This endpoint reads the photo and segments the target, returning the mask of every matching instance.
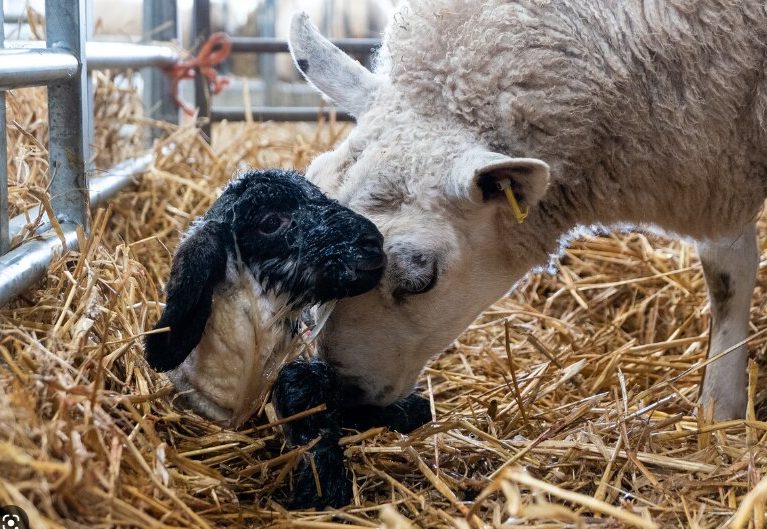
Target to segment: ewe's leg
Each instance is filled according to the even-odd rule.
[[[740,237],[697,244],[709,293],[711,312],[711,326],[708,357],[713,357],[747,338],[750,307],[758,262],[758,255],[755,225],[745,227]],[[706,369],[700,401],[706,406],[714,405],[714,419],[721,420],[744,417],[747,397],[747,347],[742,345],[710,365]]]

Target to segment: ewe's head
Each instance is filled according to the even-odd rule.
[[[534,214],[519,227],[498,185],[508,183],[523,206],[534,208],[548,187],[549,167],[539,160],[506,156],[492,151],[477,136],[448,114],[428,115],[410,105],[414,94],[406,95],[384,75],[370,73],[318,34],[305,15],[297,15],[292,22],[290,44],[296,64],[319,90],[358,119],[358,125],[341,145],[313,161],[306,176],[347,206],[373,220],[383,234],[388,263],[383,279],[376,289],[361,296],[338,303],[320,339],[320,351],[333,364],[346,384],[359,388],[361,401],[386,405],[408,394],[427,359],[449,345],[483,309],[495,301],[544,256],[545,250],[535,237],[543,216]]]

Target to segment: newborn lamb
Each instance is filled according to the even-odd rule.
[[[203,217],[194,222],[181,241],[172,262],[165,309],[154,329],[169,327],[169,331],[148,334],[145,345],[149,364],[157,370],[166,371],[180,393],[183,403],[202,415],[231,427],[238,427],[261,406],[278,371],[290,353],[297,333],[300,313],[304,307],[366,292],[380,281],[385,263],[381,234],[372,222],[331,200],[296,172],[283,170],[253,170],[232,181]]]

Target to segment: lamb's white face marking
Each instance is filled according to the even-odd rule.
[[[232,427],[237,427],[260,408],[280,366],[292,350],[293,339],[277,320],[295,315],[286,312],[286,303],[269,293],[265,293],[247,268],[238,265],[230,258],[227,267],[226,279],[214,294],[211,314],[200,342],[180,366],[169,373],[169,377],[188,404],[197,412]]]

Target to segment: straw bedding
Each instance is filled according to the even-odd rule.
[[[244,123],[218,125],[211,149],[187,126],[156,145],[157,161],[138,186],[122,194],[109,209],[94,213],[92,233],[77,250],[57,260],[44,282],[0,312],[0,504],[18,504],[28,512],[32,527],[297,527],[323,529],[338,527],[601,527],[764,527],[767,425],[758,410],[767,397],[756,367],[767,347],[767,318],[763,309],[767,276],[760,270],[752,320],[751,406],[747,420],[713,424],[694,408],[706,347],[708,312],[702,275],[690,246],[637,234],[592,236],[579,239],[563,257],[557,275],[532,274],[515,293],[487,310],[422,376],[423,391],[433,399],[435,422],[409,436],[374,430],[343,439],[355,478],[354,505],[340,511],[288,513],[280,505],[301,449],[289,451],[269,412],[237,431],[224,430],[200,418],[175,411],[166,379],[149,370],[143,358],[141,336],[159,316],[163,283],[179,232],[211,203],[218,188],[242,165],[304,167],[315,153],[330,148],[347,130],[334,124],[284,125]],[[44,111],[29,107],[15,117],[21,127],[10,127],[14,208],[34,203],[44,175]],[[120,104],[100,115],[100,167],[127,151],[121,139],[103,132],[105,121],[138,122]]]

